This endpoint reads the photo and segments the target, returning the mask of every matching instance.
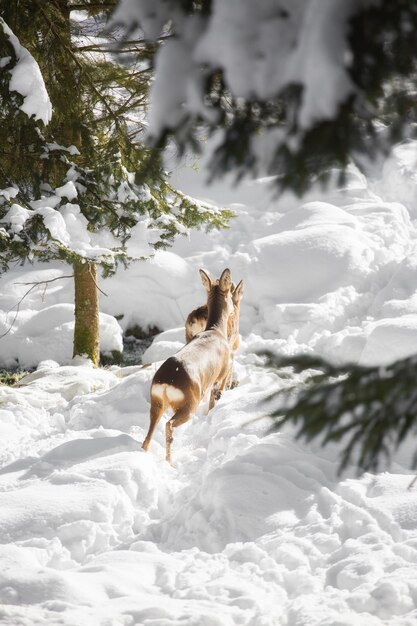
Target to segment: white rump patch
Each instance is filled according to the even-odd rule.
[[[151,395],[162,399],[162,398],[164,394],[165,385],[163,384],[153,384],[151,388]]]
[[[172,385],[166,384],[153,384],[151,391],[152,396],[155,396],[162,399],[165,396],[171,402],[179,402],[184,399],[184,395],[182,391]]]

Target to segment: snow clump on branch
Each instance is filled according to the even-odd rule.
[[[161,138],[165,131],[173,129],[195,118],[200,118],[209,123],[216,123],[216,110],[207,103],[205,96],[206,83],[214,73],[220,71],[227,90],[233,97],[253,101],[266,102],[282,94],[289,88],[297,86],[303,89],[301,102],[287,121],[289,134],[293,125],[305,131],[318,121],[333,119],[340,105],[353,93],[354,86],[349,76],[348,22],[358,8],[356,3],[343,0],[313,0],[307,3],[299,0],[264,0],[261,4],[248,0],[214,0],[209,14],[185,14],[179,3],[157,0],[121,0],[112,22],[122,22],[127,28],[139,23],[147,39],[154,40],[166,33],[170,22],[169,36],[157,54],[155,80],[152,86],[149,120],[149,133],[152,138]]]
[[[0,17],[0,25],[13,47],[16,57],[16,64],[11,71],[11,77],[9,85],[10,91],[18,92],[25,99],[19,108],[29,117],[34,116],[35,120],[42,120],[46,126],[50,122],[52,114],[52,106],[45,85],[38,63],[25,47],[20,44],[19,40],[13,32],[7,25]]]

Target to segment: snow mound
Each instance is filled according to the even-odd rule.
[[[138,324],[145,328],[155,326],[167,330],[175,319],[177,325],[182,324],[189,309],[193,308],[193,293],[198,287],[199,282],[197,268],[193,269],[190,263],[171,251],[157,251],[154,257],[146,261],[137,261],[125,270],[121,269],[117,276],[109,278],[105,287],[110,299],[103,304],[106,310],[117,315],[122,313],[123,317],[120,322],[124,329]],[[126,287],[129,283],[129,298],[126,299]],[[205,292],[201,285],[201,296],[203,300]],[[131,289],[131,285],[136,285],[135,289]]]
[[[24,322],[21,316],[19,327],[13,327],[10,314],[0,320],[0,329],[5,333],[10,330],[2,339],[2,359],[6,367],[12,367],[18,364],[21,368],[29,368],[38,364],[40,353],[44,359],[50,359],[64,363],[68,363],[72,360],[74,324],[74,307],[70,304],[61,303],[51,305],[39,311],[34,311]],[[100,313],[99,320],[100,324],[101,352],[123,351],[122,329],[114,317],[104,313]]]
[[[417,313],[414,314],[404,315],[395,319],[386,319],[370,323],[366,329],[366,343],[360,357],[360,364],[371,366],[380,364],[387,365],[401,359],[407,358],[417,353]]]
[[[183,347],[185,340],[185,334],[184,327],[181,327],[168,330],[158,334],[153,340],[152,344],[146,349],[142,356],[142,363],[147,364],[154,363],[165,360]]]
[[[101,427],[120,430],[126,432],[132,427],[141,424],[144,429],[148,419],[149,407],[149,385],[150,379],[156,368],[143,368],[134,373],[121,379],[118,385],[112,383],[119,380],[114,371],[108,373],[112,385],[103,386],[98,395],[93,398],[86,396],[69,409],[68,419],[72,429],[80,430]],[[99,411],[96,404],[99,403]]]
[[[294,208],[283,216],[278,222],[275,228],[276,232],[290,231],[296,229],[301,229],[313,226],[338,225],[344,225],[359,229],[360,227],[360,221],[345,210],[329,203],[320,201],[306,203],[299,207]]]
[[[117,383],[117,378],[114,372],[104,369],[94,368],[91,362],[87,359],[83,362],[77,359],[74,365],[70,365],[65,367],[54,366],[53,362],[41,362],[36,371],[29,374],[20,379],[16,386],[19,388],[29,386],[31,390],[40,390],[53,394],[59,392],[68,401],[74,398],[91,392],[109,388]]]
[[[301,229],[279,233],[255,240],[248,246],[247,251],[251,259],[251,271],[248,282],[249,301],[298,302],[315,300],[326,293],[342,286],[359,283],[369,272],[369,267],[374,258],[373,247],[371,240],[347,226],[305,226]]]

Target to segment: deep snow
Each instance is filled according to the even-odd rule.
[[[148,366],[114,367],[97,370],[81,360],[71,362],[71,280],[62,279],[35,289],[23,300],[12,330],[0,340],[2,364],[41,365],[14,387],[0,387],[0,623],[9,625],[122,626],[411,626],[417,618],[417,484],[407,466],[415,443],[409,439],[386,471],[357,478],[353,466],[341,477],[337,477],[338,447],[295,442],[293,428],[271,433],[266,398],[275,390],[303,379],[289,372],[280,376],[261,367],[256,351],[267,347],[283,354],[312,351],[339,362],[384,363],[415,353],[417,346],[417,297],[416,196],[410,171],[413,165],[411,147],[404,146],[385,164],[381,180],[370,182],[353,170],[344,189],[313,190],[301,201],[287,194],[278,202],[267,194],[268,181],[244,183],[234,190],[226,182],[207,188],[194,168],[177,169],[175,181],[184,191],[234,206],[238,215],[228,232],[196,233],[148,262],[140,262],[100,284],[109,297],[102,297],[104,349],[120,348],[122,330],[135,323],[156,325],[165,330],[143,356]],[[227,265],[236,279],[246,282],[241,315],[242,344],[235,363],[240,386],[227,392],[208,416],[201,404],[196,417],[175,432],[172,467],[165,464],[163,424],[158,429],[147,455],[139,447],[148,426],[149,385],[158,362],[183,345],[183,322],[189,310],[205,300],[197,269],[202,266],[216,276]],[[69,274],[67,267],[56,265],[16,268],[0,278],[1,333],[9,328],[16,311],[6,314],[30,287],[22,284]],[[123,314],[120,324],[111,316]]]

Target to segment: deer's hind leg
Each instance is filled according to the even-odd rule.
[[[156,427],[165,409],[164,403],[162,399],[158,397],[151,397],[150,420],[150,425],[146,436],[143,442],[142,447],[146,452],[149,448],[150,442]]]
[[[178,409],[170,420],[166,424],[166,461],[171,464],[171,448],[173,440],[173,429],[188,421],[191,416],[195,411],[196,407],[192,406],[186,406]]]

